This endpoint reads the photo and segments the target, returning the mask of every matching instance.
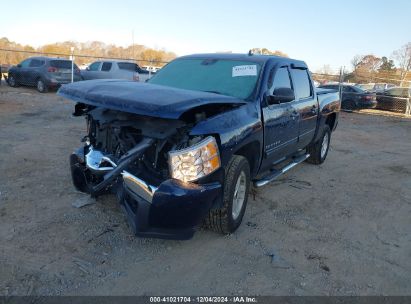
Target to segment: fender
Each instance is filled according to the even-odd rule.
[[[190,133],[191,136],[206,135],[214,135],[218,138],[220,146],[220,155],[223,168],[235,153],[237,151],[246,145],[255,141],[259,143],[261,148],[263,143],[263,125],[259,113],[260,109],[256,102],[248,102],[247,104],[226,112],[222,113],[200,122],[194,126]],[[261,150],[258,154],[254,156],[258,159],[257,163],[260,164],[261,160]]]

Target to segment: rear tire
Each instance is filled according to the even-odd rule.
[[[354,101],[350,100],[347,100],[345,103],[344,110],[352,111],[356,109],[356,105]]]
[[[39,78],[36,83],[36,87],[38,91],[38,92],[42,93],[46,93],[48,90],[48,88],[45,82],[40,78]]]
[[[250,184],[250,169],[249,164],[246,158],[235,154],[230,161],[226,169],[224,190],[223,197],[223,204],[222,208],[210,210],[208,216],[205,220],[205,226],[214,231],[224,234],[228,234],[234,232],[240,225],[246,209]]]
[[[329,126],[325,125],[323,129],[323,133],[321,137],[318,141],[311,145],[307,147],[307,153],[311,155],[310,156],[307,160],[307,162],[314,164],[322,164],[325,160],[327,156],[329,150],[331,135],[331,131]]]

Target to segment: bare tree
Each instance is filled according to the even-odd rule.
[[[274,55],[284,57],[288,57],[288,55],[287,54],[283,52],[278,50],[272,51],[266,48],[253,48],[249,51],[251,51],[251,53],[263,55]]]
[[[354,70],[356,70],[356,69],[360,63],[361,63],[365,56],[363,55],[357,55],[352,58],[351,63],[353,67]]]
[[[393,57],[396,61],[399,68],[401,72],[401,87],[403,84],[403,82],[407,74],[407,72],[411,71],[411,42],[408,42],[408,43],[404,45],[399,49],[393,52]]]
[[[317,72],[314,73],[320,74],[324,74],[328,75],[337,74],[334,72],[333,74],[333,71],[331,67],[329,66],[331,65],[326,64],[324,65],[319,69],[315,71]]]

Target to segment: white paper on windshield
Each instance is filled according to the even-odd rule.
[[[257,66],[255,65],[243,65],[239,66],[234,66],[232,69],[232,77],[247,76],[257,76]]]

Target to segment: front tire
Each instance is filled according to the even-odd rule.
[[[8,77],[7,82],[10,87],[17,87],[18,85],[17,81],[14,76],[15,75],[10,74]]]
[[[246,158],[238,155],[234,155],[227,166],[223,197],[223,207],[218,209],[211,209],[208,216],[205,220],[206,227],[217,232],[224,234],[228,234],[234,232],[240,225],[246,209],[250,184],[250,169],[249,164]]]
[[[42,93],[46,93],[48,90],[46,83],[40,78],[37,80],[36,87],[38,91],[38,92]]]
[[[311,155],[310,156],[307,160],[307,162],[314,164],[322,164],[325,160],[327,156],[329,150],[331,135],[331,131],[329,126],[325,125],[323,129],[323,133],[320,139],[315,143],[311,145],[307,148],[307,153]]]

